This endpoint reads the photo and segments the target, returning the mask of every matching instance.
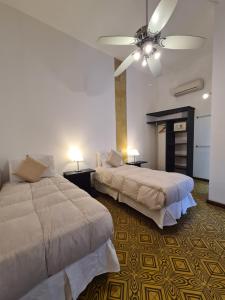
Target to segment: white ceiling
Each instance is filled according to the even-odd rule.
[[[96,41],[99,36],[104,35],[133,35],[145,22],[145,0],[0,0],[1,2],[13,7],[47,24],[72,36],[83,42],[101,50],[111,55],[121,59],[125,58],[131,51],[133,47],[127,46],[107,46],[99,45]],[[203,36],[208,38],[207,42],[203,49],[199,50],[189,50],[181,51],[163,50],[162,57],[164,72],[183,68],[195,59],[204,54],[210,53],[212,49],[212,43],[214,16],[214,8],[215,4],[208,0],[179,0],[176,10],[172,18],[163,32],[163,35],[176,34],[185,34]],[[149,15],[150,17],[159,1],[160,0],[149,0]]]

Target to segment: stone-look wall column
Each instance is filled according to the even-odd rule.
[[[126,71],[119,75],[121,76],[115,77],[115,101],[116,123],[116,138],[117,150],[121,152],[122,152],[123,158],[125,161],[127,158],[127,113],[126,92]],[[115,70],[121,63],[121,61],[115,58],[114,62]]]

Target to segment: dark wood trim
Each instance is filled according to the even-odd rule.
[[[208,198],[207,202],[208,204],[220,207],[225,209],[225,204],[224,204],[210,200]]]
[[[193,177],[193,179],[199,180],[202,181],[209,182],[209,179],[201,178],[197,177]]]
[[[146,161],[136,161],[132,162],[126,162],[127,165],[138,166],[136,167],[141,167],[142,163],[143,164],[149,163]]]
[[[159,124],[162,124],[170,121],[174,121],[179,122],[185,121],[188,119],[186,118],[174,118],[170,119],[164,119],[166,120],[155,121],[147,122],[147,124],[157,124],[155,123]]]
[[[172,120],[170,121],[166,121],[166,171],[168,172],[172,172],[174,171],[175,159],[174,152],[175,154],[175,134],[173,129],[174,123],[174,121]]]
[[[193,108],[191,108],[188,113],[187,122],[187,175],[191,176],[192,178],[193,174],[193,158],[194,140],[194,125],[195,117],[194,119],[195,113],[195,109]]]
[[[155,112],[146,114],[146,115],[151,116],[159,117],[167,115],[174,114],[181,112],[190,112],[196,110],[193,107],[189,106],[184,106],[186,107],[181,107],[173,109],[166,110],[162,111]]]

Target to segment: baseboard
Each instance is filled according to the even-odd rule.
[[[220,207],[225,209],[225,204],[224,204],[210,200],[207,200],[207,203],[212,205]]]
[[[193,179],[202,181],[209,182],[209,179],[200,178],[198,177],[193,177]]]

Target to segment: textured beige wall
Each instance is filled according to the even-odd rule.
[[[127,158],[127,111],[126,90],[126,72],[123,72],[121,75],[115,78],[115,101],[116,123],[116,140],[117,150],[122,152],[123,158],[125,161]],[[115,58],[114,63],[115,69],[120,65],[121,61]]]

